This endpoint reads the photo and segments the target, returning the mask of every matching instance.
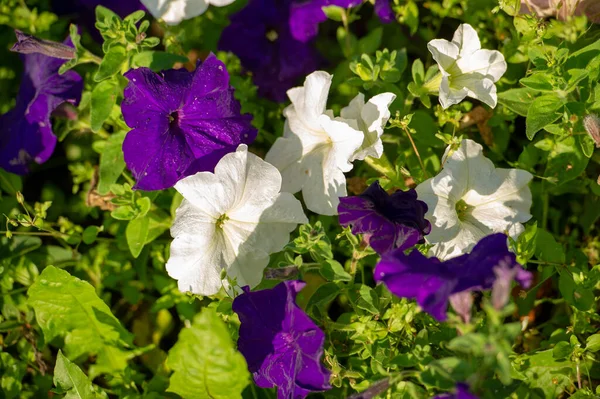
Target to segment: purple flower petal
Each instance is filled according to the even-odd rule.
[[[12,173],[23,174],[27,173],[29,169],[28,165],[33,161],[39,164],[44,163],[53,153],[56,142],[56,138],[52,132],[50,115],[61,104],[66,102],[78,104],[83,87],[83,80],[75,71],[68,71],[62,75],[58,75],[58,70],[65,61],[60,59],[37,53],[22,55],[24,66],[24,71],[18,96],[16,107],[0,118],[0,167]],[[68,46],[72,46],[69,38],[64,44]]]
[[[340,198],[340,205],[338,206],[339,220],[342,226],[352,225],[352,234],[368,234],[371,247],[377,252],[381,254],[397,248],[404,250],[424,241],[424,236],[430,232],[431,224],[423,217],[427,211],[427,205],[423,202],[418,200],[415,189],[404,192],[400,190],[391,195],[387,194],[376,180],[363,194],[356,197],[346,197]]]
[[[246,7],[231,17],[231,23],[223,32],[218,46],[221,50],[230,51],[238,56],[244,68],[252,73],[254,82],[258,87],[258,95],[280,102],[287,100],[286,91],[297,84],[299,80],[317,69],[320,60],[313,43],[305,43],[293,38],[288,21],[292,4],[292,0],[250,0]]]
[[[478,397],[470,393],[468,384],[463,383],[458,383],[456,386],[456,393],[438,395],[431,399],[479,399]]]
[[[178,180],[201,171],[213,171],[215,166],[224,155],[234,151],[240,143],[250,144],[256,137],[257,131],[251,125],[251,115],[241,115],[239,102],[233,97],[233,89],[229,85],[229,76],[223,63],[211,54],[193,73],[182,70],[169,70],[156,74],[146,67],[128,71],[125,76],[130,81],[125,90],[122,108],[124,119],[132,129],[127,135],[123,144],[125,162],[137,181],[135,189],[158,190],[173,186]]]
[[[303,398],[311,392],[330,389],[329,380],[330,373],[322,364],[320,360],[323,354],[324,334],[304,312],[295,303],[296,294],[306,285],[300,281],[285,281],[273,288],[254,292],[247,290],[233,301],[233,309],[239,316],[241,323],[238,342],[238,348],[245,358],[258,386],[265,388],[278,387],[278,398]]]
[[[519,274],[523,274],[521,266],[516,262],[514,254],[508,251],[505,234],[498,233],[486,237],[479,241],[471,253],[442,262],[435,258],[427,258],[415,249],[408,256],[400,249],[383,254],[381,261],[376,265],[374,274],[375,280],[384,282],[390,291],[397,296],[415,299],[421,308],[439,321],[447,320],[446,311],[449,299],[453,295],[466,292],[491,289],[496,280],[498,268],[511,271],[511,280]],[[528,281],[524,275],[521,281]]]
[[[374,8],[376,14],[379,18],[382,23],[390,23],[395,21],[395,15],[392,9],[390,4],[390,0],[375,0]]]

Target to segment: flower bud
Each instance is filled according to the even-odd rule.
[[[17,41],[11,49],[11,51],[26,54],[37,53],[56,58],[63,59],[71,59],[75,58],[75,49],[71,47],[61,43],[40,39],[30,35],[25,34],[19,30],[15,30]]]

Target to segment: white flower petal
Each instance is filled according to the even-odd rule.
[[[215,220],[234,204],[235,200],[226,189],[220,179],[212,173],[208,172],[199,172],[194,175],[186,177],[175,184],[175,189],[201,212],[212,217]]]
[[[463,90],[467,89],[467,96],[473,98],[480,100],[492,108],[494,108],[497,104],[497,89],[493,81],[477,73],[468,74],[462,75],[458,78],[453,80],[452,83],[463,88]]]
[[[332,118],[328,115],[321,115],[319,121],[323,129],[328,134],[328,139],[323,145],[328,148],[328,158],[331,158],[331,162],[344,172],[350,171],[353,166],[350,161],[354,153],[359,149],[363,142],[364,134],[358,129],[358,125],[356,121],[351,119],[338,118]]]
[[[462,74],[466,74],[475,73],[483,75],[494,82],[496,82],[503,76],[507,69],[507,64],[502,53],[496,50],[491,50],[481,49],[476,51],[468,57],[458,59],[457,65]]]
[[[470,251],[480,239],[492,233],[489,231],[482,231],[477,227],[468,223],[462,222],[458,230],[458,234],[451,239],[437,244],[432,247],[429,254],[438,258],[444,260],[459,256]]]
[[[359,127],[362,131],[364,135],[363,141],[361,146],[351,159],[352,161],[357,159],[362,160],[369,156],[375,158],[380,158],[383,153],[383,145],[381,138],[385,127],[390,117],[389,105],[395,100],[396,95],[392,93],[383,93],[372,97],[365,105],[363,97],[363,105],[360,111],[359,118]],[[349,119],[341,112],[342,118]]]
[[[336,164],[336,160],[329,148],[323,147],[310,153],[305,159],[306,171],[310,174],[302,189],[303,198],[308,209],[316,213],[324,215],[336,215],[339,202],[339,197],[347,196],[346,185],[346,180],[342,170]]]
[[[427,44],[428,49],[432,55],[434,59],[438,64],[439,68],[443,71],[447,71],[453,67],[459,55],[460,48],[455,44],[444,39],[434,39]]]
[[[468,93],[468,89],[464,88],[456,89],[450,86],[449,81],[450,77],[446,75],[442,77],[441,84],[439,90],[439,101],[443,108],[446,109],[453,105],[459,104],[463,100],[467,97]]]
[[[279,137],[267,153],[265,157],[265,160],[276,167],[280,171],[282,178],[282,191],[290,193],[295,193],[301,190],[308,176],[303,167],[303,149],[301,141],[295,134],[289,137]]]
[[[208,7],[208,2],[204,0],[140,0],[143,4],[155,18],[164,20],[168,25],[175,25],[179,23],[183,20],[195,17],[204,13]]]
[[[314,130],[319,130],[319,126],[317,121],[320,115],[324,113],[326,108],[326,104],[333,76],[323,71],[315,71],[306,77],[303,87],[298,87],[290,89],[287,93],[293,105],[293,109],[300,120],[308,127]],[[293,131],[296,132],[295,126],[290,126]],[[287,113],[283,113],[289,120],[290,118]],[[286,111],[291,108],[289,106]]]
[[[208,2],[212,5],[219,7],[227,6],[227,5],[231,4],[236,0],[208,0]]]
[[[459,57],[466,57],[472,54],[481,48],[480,39],[479,41],[478,35],[474,28],[468,24],[461,24],[455,32],[452,41],[460,50]]]

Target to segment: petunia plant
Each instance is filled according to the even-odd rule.
[[[547,0],[1,0],[0,9],[0,265],[0,398],[21,398],[416,399],[580,399],[600,397],[600,155],[600,10],[595,1]]]

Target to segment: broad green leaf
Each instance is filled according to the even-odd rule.
[[[358,54],[367,53],[367,54],[376,53],[374,52],[380,48],[383,33],[383,29],[380,27],[371,30],[366,36],[358,40]]]
[[[549,76],[545,73],[538,73],[521,79],[520,83],[529,88],[540,91],[553,91],[554,89],[551,81]]]
[[[15,174],[10,173],[0,168],[0,193],[4,192],[12,196],[13,196],[18,192],[22,191],[22,181],[21,177]]]
[[[191,327],[183,329],[179,335],[178,341],[169,352],[167,360],[167,366],[174,371],[170,379],[168,391],[176,393],[185,399],[236,399],[242,397],[241,393],[251,380],[244,357],[235,349],[228,328],[217,314],[212,309],[204,308],[199,315],[195,316]]]
[[[538,228],[536,238],[535,251],[536,257],[540,260],[552,263],[564,264],[566,260],[565,252],[561,246],[548,231]]]
[[[122,149],[122,145],[126,134],[125,132],[118,132],[111,135],[107,141],[100,157],[99,170],[99,179],[97,191],[101,195],[107,195],[110,191],[111,185],[117,182],[118,179],[125,167],[124,157]]]
[[[147,216],[149,220],[148,231],[146,238],[145,245],[153,241],[161,235],[171,227],[172,221],[171,217],[165,212],[158,208],[149,212],[148,212]]]
[[[61,350],[59,350],[57,356],[56,364],[54,370],[54,384],[60,392],[65,394],[64,399],[94,399],[98,398],[89,379],[78,366],[67,359],[63,354]]]
[[[421,60],[417,58],[413,63],[412,66],[412,75],[414,83],[415,83],[419,86],[420,86],[424,83],[424,79],[425,73],[424,66]]]
[[[111,77],[116,74],[119,73],[128,56],[127,51],[122,45],[114,45],[108,50],[99,66],[98,70],[94,77],[95,82],[100,82]]]
[[[82,234],[82,241],[86,244],[91,244],[95,242],[97,237],[98,233],[103,230],[103,226],[97,227],[99,226],[89,226],[87,227],[86,227]]]
[[[549,349],[532,355],[526,355],[520,356],[517,364],[521,365],[519,370],[523,375],[523,382],[531,388],[539,391],[543,398],[558,398],[563,391],[570,385],[572,380],[575,376],[575,368],[571,361],[554,359],[552,354],[553,350]]]
[[[340,294],[341,290],[340,287],[335,283],[327,283],[320,286],[309,299],[306,308],[307,312],[319,316],[326,313],[325,308]]]
[[[562,140],[553,141],[547,156],[548,159],[544,175],[553,179],[558,185],[563,184],[580,176],[586,168],[590,159],[586,157],[581,148],[575,141],[574,137],[570,136]]]
[[[136,67],[147,67],[156,72],[172,68],[175,63],[184,63],[188,61],[188,58],[184,56],[173,54],[161,51],[144,51],[137,54],[132,57],[132,65]]]
[[[526,134],[529,140],[533,140],[535,134],[546,126],[558,120],[563,115],[558,111],[563,107],[564,103],[562,99],[555,95],[545,95],[535,99],[531,104],[527,112],[526,125]]]
[[[379,299],[375,291],[370,287],[363,284],[359,284],[354,286],[348,290],[348,295],[350,300],[354,305],[355,307],[366,311],[372,314],[379,314]]]
[[[94,288],[90,284],[71,275],[65,271],[49,265],[42,272],[28,291],[28,304],[34,309],[37,322],[41,328],[46,342],[51,342],[56,338],[61,336],[64,340],[63,349],[71,360],[82,356],[97,355],[96,364],[90,373],[94,375],[108,372],[112,373],[124,370],[127,366],[127,360],[129,355],[123,348],[132,344],[132,335],[122,327],[118,319],[113,316],[108,306],[97,296]]]
[[[596,352],[600,350],[600,334],[596,334],[589,336],[586,340],[586,350],[592,352]]]
[[[498,102],[515,113],[521,116],[527,116],[528,111],[532,103],[539,92],[530,88],[519,88],[517,89],[512,89],[498,94]]]
[[[98,132],[102,127],[104,122],[109,116],[113,107],[116,103],[117,95],[119,88],[117,82],[114,80],[106,80],[101,82],[93,89],[92,93],[90,114],[91,128],[93,132]]]
[[[126,238],[128,246],[133,257],[136,258],[139,256],[143,248],[146,243],[149,229],[150,219],[148,216],[143,216],[134,219],[129,222],[126,228]]]
[[[553,358],[558,359],[562,359],[566,358],[572,354],[573,350],[569,343],[565,341],[560,341],[562,342],[558,342],[552,350],[552,354]]]
[[[342,281],[352,281],[352,276],[344,270],[343,266],[337,261],[328,259],[324,261],[319,271],[322,276],[329,281],[335,282]]]

